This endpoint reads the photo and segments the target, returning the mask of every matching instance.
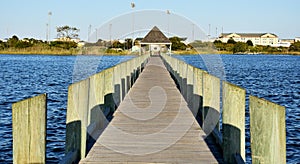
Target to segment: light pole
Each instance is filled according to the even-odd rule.
[[[48,12],[48,26],[47,24],[48,30],[48,36],[47,41],[50,42],[51,34],[51,20],[52,12],[50,12],[52,11]]]
[[[167,12],[168,18],[168,28],[167,26],[168,30],[167,28],[168,32],[168,39],[170,37],[169,30],[170,16],[170,11],[169,10],[165,11]]]
[[[134,41],[134,11],[132,13],[132,49],[133,51]],[[131,7],[133,11],[135,7],[135,5],[132,1],[131,6]]]
[[[98,32],[97,28],[95,29],[96,33],[96,44],[98,40]]]
[[[110,45],[112,44],[112,39],[111,41],[112,35],[111,34],[112,28],[112,24],[110,22],[109,27],[109,33]]]
[[[47,22],[46,24],[46,42],[48,42],[49,28],[49,24]]]
[[[89,25],[88,30],[88,39],[87,39],[89,43],[90,39],[91,30],[92,26],[90,25]]]

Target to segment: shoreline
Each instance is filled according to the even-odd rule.
[[[90,53],[86,53],[86,54],[79,50],[75,50],[73,49],[71,50],[52,51],[50,50],[33,51],[27,50],[29,51],[23,50],[0,50],[0,55],[43,55],[64,56],[99,56],[103,55],[110,56],[135,56],[139,54],[126,52],[112,53],[102,52]],[[275,52],[271,52],[251,53],[235,53],[224,51],[203,52],[200,52],[189,50],[186,51],[172,51],[173,56],[174,55],[211,55],[215,54],[222,55],[287,55],[300,56],[300,52],[287,52],[283,53]]]

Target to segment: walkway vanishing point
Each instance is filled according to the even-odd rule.
[[[116,111],[113,119],[91,149],[86,158],[80,161],[80,163],[134,163],[213,163],[218,163],[221,159],[220,157],[216,158],[213,154],[204,140],[205,135],[186,103],[184,99],[163,63],[160,57],[151,57],[149,62],[141,74]]]

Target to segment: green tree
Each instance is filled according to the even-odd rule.
[[[246,42],[248,46],[253,46],[253,42],[250,40],[249,40]]]
[[[171,41],[172,45],[172,50],[176,50],[174,51],[179,50],[186,50],[187,46],[183,43],[181,41],[179,37],[173,37],[169,39]]]
[[[213,43],[215,44],[222,43],[222,41],[220,40],[215,40]]]
[[[7,44],[4,42],[0,40],[0,49],[2,50],[6,48],[7,48]]]
[[[241,42],[237,42],[234,46],[233,49],[233,53],[242,53],[247,51],[248,49],[248,45],[245,43]]]
[[[55,47],[65,49],[77,48],[77,43],[73,42],[56,41],[52,41],[50,44],[50,47]]]
[[[125,46],[125,49],[131,49],[132,47],[132,39],[130,38],[126,38],[125,41],[124,45],[125,44],[124,48]]]
[[[217,50],[222,51],[226,50],[226,48],[228,44],[224,43],[223,42],[219,40],[216,40],[212,43],[214,43],[214,45]]]
[[[299,42],[292,43],[290,47],[289,46],[289,51],[296,51],[300,52],[300,42],[298,41]]]
[[[81,31],[77,28],[75,27],[71,27],[66,25],[65,26],[57,27],[57,32],[58,37],[63,38],[78,38],[79,34],[78,36],[78,32]]]
[[[13,36],[11,37],[13,38],[9,38],[7,42],[7,45],[10,47],[16,47],[16,45],[19,40],[19,38],[15,35]]]
[[[231,38],[226,42],[229,44],[236,44],[236,41],[232,38]]]
[[[123,49],[124,48],[124,44],[123,44],[118,41],[114,41],[111,46],[110,48],[119,48]]]
[[[25,48],[33,46],[33,44],[28,41],[22,41],[21,40],[17,41],[17,43],[15,45],[16,48]]]

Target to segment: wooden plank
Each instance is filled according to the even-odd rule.
[[[46,101],[47,97],[46,94],[41,94],[41,95],[21,101],[13,104],[12,107],[13,132],[13,163],[45,163],[46,159],[46,121],[47,115],[46,108]]]
[[[250,110],[250,123],[251,145],[251,154],[253,163],[277,163],[286,164],[286,138],[285,107],[276,104],[260,98],[253,96],[248,97],[250,101],[249,106]]]
[[[86,158],[81,160],[80,163],[139,163],[143,162],[152,163],[218,163],[220,159],[217,159],[213,154],[207,144],[204,140],[205,134],[199,126],[182,95],[180,93],[170,75],[163,64],[162,60],[158,57],[152,57],[142,73],[140,75],[136,82],[120,104],[111,122],[98,139],[89,153]]]
[[[222,86],[223,92],[222,90],[223,114],[222,116],[223,120],[223,149],[224,161],[228,163],[232,163],[236,162],[234,156],[239,153],[243,160],[246,161],[245,156],[245,104],[246,90],[232,84],[228,82],[223,81]]]

